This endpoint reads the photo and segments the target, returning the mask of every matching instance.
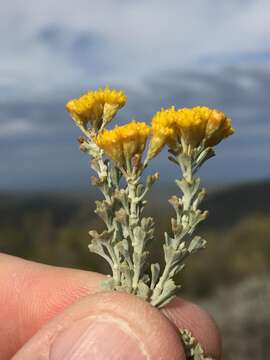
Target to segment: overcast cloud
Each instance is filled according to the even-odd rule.
[[[0,71],[0,188],[42,189],[85,187],[88,181],[87,161],[76,148],[74,140],[78,133],[69,120],[64,108],[65,101],[87,89],[110,84],[123,88],[129,96],[129,101],[120,118],[132,117],[149,121],[152,114],[162,106],[176,105],[182,106],[207,105],[225,110],[233,118],[237,133],[220,147],[219,156],[210,162],[203,175],[211,182],[238,180],[269,176],[270,128],[269,124],[270,62],[270,24],[269,20],[270,2],[266,0],[217,2],[208,0],[200,1],[158,0],[138,1],[118,0],[96,1],[29,1],[12,0],[1,5],[0,22],[0,42],[1,46]],[[169,169],[164,155],[162,159],[162,169]]]

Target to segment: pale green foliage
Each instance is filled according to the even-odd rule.
[[[215,360],[213,359],[205,356],[202,348],[200,344],[195,339],[192,335],[191,332],[185,329],[181,329],[180,332],[180,337],[184,347],[185,351],[186,359],[189,360]]]
[[[182,197],[173,196],[168,202],[174,207],[176,217],[171,219],[172,231],[172,237],[165,233],[164,255],[165,261],[165,267],[155,287],[151,296],[151,303],[155,306],[161,307],[170,301],[176,294],[180,286],[174,283],[174,276],[184,268],[184,261],[188,256],[197,252],[205,247],[206,241],[199,236],[194,236],[194,232],[197,225],[207,217],[207,211],[201,211],[198,207],[203,199],[206,191],[200,187],[200,179],[193,177],[196,171],[209,157],[214,155],[213,149],[200,147],[195,150],[191,150],[187,152],[176,151],[171,153],[170,160],[181,168],[182,174],[182,179],[175,181],[182,193]]]
[[[213,149],[202,146],[192,149],[183,146],[174,151],[170,150],[170,160],[179,166],[183,177],[175,182],[181,192],[181,197],[173,196],[169,201],[175,211],[175,216],[171,221],[172,230],[170,235],[166,232],[163,246],[165,265],[163,271],[159,264],[149,264],[149,244],[154,237],[154,222],[152,217],[143,217],[143,212],[146,202],[145,197],[158,178],[158,173],[148,176],[144,184],[141,176],[148,162],[143,164],[139,161],[130,162],[125,169],[117,166],[111,161],[104,159],[103,151],[90,140],[81,142],[81,149],[92,157],[91,166],[98,176],[92,176],[92,184],[98,187],[104,195],[104,200],[96,202],[96,213],[104,223],[106,228],[101,234],[92,229],[89,233],[92,239],[89,247],[90,251],[100,255],[109,263],[113,274],[102,284],[104,289],[125,291],[137,295],[157,307],[161,307],[170,302],[181,286],[175,283],[175,277],[185,266],[184,262],[188,256],[204,248],[207,243],[204,239],[194,233],[196,226],[207,217],[207,212],[199,210],[199,206],[205,195],[205,190],[200,187],[200,179],[195,177],[196,170],[210,157],[214,155]]]

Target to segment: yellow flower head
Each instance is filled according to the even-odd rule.
[[[91,91],[84,94],[78,99],[74,99],[68,102],[66,106],[67,109],[74,121],[81,125],[85,127],[89,122],[94,129],[98,130],[103,124],[103,126],[110,122],[116,114],[118,110],[124,106],[126,102],[127,98],[125,94],[121,91],[111,90],[108,86],[104,89],[100,89],[96,91]]]
[[[216,110],[212,110],[212,111],[209,118],[207,122],[206,131],[206,145],[209,146],[213,146],[217,144],[222,140],[227,137],[233,134],[235,130],[232,128],[231,123],[231,119],[228,118],[224,113],[224,112]]]
[[[152,136],[148,156],[150,159],[157,155],[166,143],[171,149],[175,149],[182,139],[184,143],[192,148],[199,146],[204,140],[207,147],[208,146],[213,146],[219,143],[223,139],[232,134],[234,130],[231,126],[231,122],[223,112],[205,107],[184,108],[177,110],[173,107],[168,109],[162,109],[160,112],[156,113],[152,120]]]
[[[120,166],[123,166],[127,162],[128,162],[136,155],[141,156],[145,148],[146,142],[150,132],[150,128],[143,122],[133,121],[123,126],[117,127],[111,130],[105,130],[101,133],[96,136],[95,142],[100,148],[104,150],[107,155]]]
[[[190,109],[186,108],[180,109],[178,110],[178,114],[176,122],[176,126],[177,130],[183,139],[185,143],[193,148],[197,146],[201,143],[205,136],[205,131],[208,120],[212,110],[206,107],[195,107]]]
[[[157,155],[167,143],[172,149],[175,145],[177,140],[177,132],[175,131],[175,127],[177,112],[174,107],[172,107],[168,109],[161,109],[161,111],[157,112],[152,119],[152,136],[149,148],[148,157],[150,160]]]

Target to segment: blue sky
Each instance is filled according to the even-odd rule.
[[[119,116],[120,122],[133,118],[150,122],[152,114],[164,106],[175,105],[179,107],[205,105],[222,109],[233,118],[236,134],[217,148],[218,156],[209,162],[201,174],[208,182],[221,183],[269,177],[270,129],[269,115],[270,111],[270,24],[269,19],[270,1],[236,0],[223,2],[209,1],[152,0],[58,1],[12,0],[1,5],[0,22],[0,189],[47,190],[78,190],[88,188],[89,172],[87,159],[77,149],[76,138],[79,134],[69,119],[64,107],[66,101],[88,89],[93,89],[108,84],[125,90],[129,97],[128,103]],[[164,155],[153,164],[153,170],[160,166],[164,181],[170,180],[175,171]]]

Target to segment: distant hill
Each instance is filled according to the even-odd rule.
[[[229,226],[236,224],[241,218],[246,217],[255,213],[270,214],[270,179],[266,180],[240,184],[212,192],[205,200],[202,205],[209,211],[210,215],[207,224],[212,227]]]
[[[37,214],[49,213],[53,223],[56,225],[63,225],[74,221],[77,223],[87,223],[90,216],[93,218],[94,202],[97,198],[96,193],[92,192],[81,194],[59,193],[36,193],[32,194],[26,193],[0,193],[0,225],[7,225],[18,224],[25,214]],[[202,208],[209,210],[210,215],[204,226],[217,228],[225,226],[230,226],[236,223],[242,218],[254,213],[270,213],[270,180],[265,180],[232,186],[218,190],[211,191],[202,204]],[[158,185],[156,189],[153,189],[147,212],[157,214],[157,213],[169,211],[170,207],[166,199],[171,195],[175,193],[176,187]],[[157,192],[159,196],[156,196]]]
[[[180,282],[190,295],[205,296],[218,286],[234,283],[252,275],[269,274],[270,268],[270,244],[269,240],[270,228],[270,180],[247,183],[220,189],[210,187],[209,195],[202,204],[202,208],[210,210],[210,216],[197,233],[205,237],[208,242],[208,247],[203,256],[195,256],[188,260],[190,271],[186,271],[184,277],[180,274]],[[95,202],[100,196],[94,191],[82,194],[58,193],[0,193],[0,251],[36,261],[59,266],[66,266],[108,273],[109,271],[102,258],[87,251],[87,246],[90,241],[88,233],[90,229],[102,230],[103,226],[94,212]],[[153,189],[150,201],[146,208],[146,216],[152,215],[156,223],[156,227],[151,252],[151,261],[163,263],[163,256],[161,244],[164,240],[164,231],[170,231],[170,218],[174,211],[166,200],[176,192],[176,186],[160,184]],[[192,284],[191,288],[185,284]]]

